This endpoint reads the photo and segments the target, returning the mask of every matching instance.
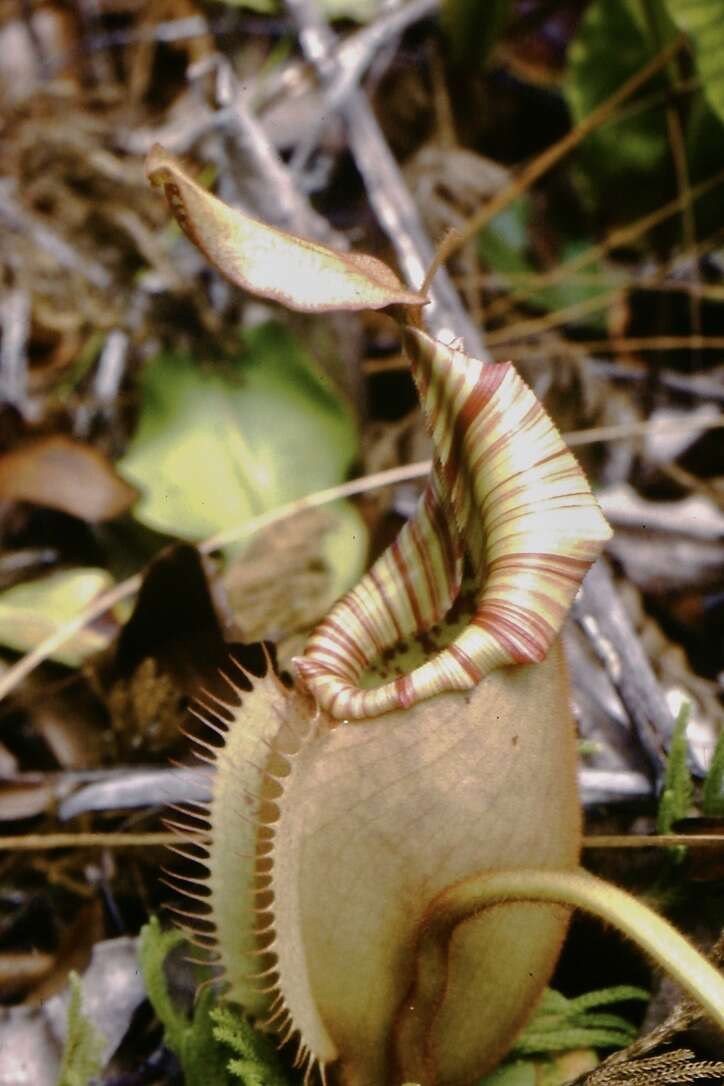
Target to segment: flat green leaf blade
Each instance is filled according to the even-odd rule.
[[[724,122],[724,9],[720,0],[663,0],[670,17],[681,30],[688,34],[694,47],[703,91],[719,118]]]
[[[512,6],[510,0],[490,0],[485,4],[481,4],[476,0],[445,0],[442,6],[443,24],[448,37],[453,55],[458,63],[482,66],[488,58],[495,44],[504,30],[509,19]]]
[[[118,468],[143,494],[133,513],[143,523],[155,529],[192,542],[238,524],[270,509],[343,480],[357,452],[357,430],[351,408],[341,399],[294,338],[279,324],[271,323],[256,328],[246,336],[246,351],[226,366],[203,367],[187,356],[164,354],[147,365],[141,390],[142,410],[138,429]]]
[[[519,1060],[498,1068],[479,1081],[476,1086],[536,1086],[536,1067],[532,1061]]]
[[[18,584],[0,593],[0,644],[21,652],[28,652],[85,608],[101,593],[112,585],[113,579],[107,571],[90,567],[61,570],[44,577]],[[73,667],[79,666],[86,658],[106,647],[110,639],[110,633],[89,626],[76,633],[51,655],[51,659]]]
[[[663,110],[647,110],[604,125],[587,137],[577,152],[577,159],[585,175],[586,185],[598,202],[617,199],[613,209],[630,216],[648,209],[672,193],[665,186],[671,172],[667,169],[669,150],[665,116]],[[599,106],[633,74],[641,69],[657,53],[657,45],[630,0],[595,0],[587,7],[569,48],[567,69],[563,88],[574,122],[580,122]],[[666,92],[668,85],[666,75],[660,74],[647,83],[641,95]],[[625,190],[621,189],[621,179],[628,178]]]

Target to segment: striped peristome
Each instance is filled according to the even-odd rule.
[[[434,449],[433,472],[415,513],[396,539],[351,592],[341,599],[312,635],[296,667],[317,702],[336,719],[364,719],[407,706],[441,692],[470,689],[497,667],[542,661],[558,633],[580,582],[611,533],[580,468],[538,399],[509,363],[486,363],[433,340],[421,330],[406,326],[402,334]],[[460,590],[465,557],[475,586],[475,608],[467,625],[441,651],[408,674],[370,689],[359,686],[361,676],[388,650],[412,637],[422,635],[443,618]]]

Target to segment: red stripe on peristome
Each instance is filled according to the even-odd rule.
[[[537,601],[541,606],[542,610],[552,616],[556,614],[560,616],[560,621],[562,621],[568,608],[568,604],[558,600],[548,592],[529,590],[526,595],[533,601]],[[547,619],[543,619],[552,630],[554,629],[554,623]],[[546,584],[546,588],[553,590],[553,586]]]
[[[490,460],[503,448],[511,442],[513,435],[508,431],[503,433],[490,444],[484,444],[485,435],[499,427],[503,421],[503,415],[498,410],[486,422],[481,432],[478,444],[482,445],[479,457],[474,460],[471,470],[475,474],[485,462]],[[513,474],[520,474],[519,471]]]
[[[502,569],[530,572],[534,571],[556,576],[573,583],[579,583],[590,567],[590,562],[584,559],[579,559],[563,555],[558,556],[543,552],[519,552],[500,556],[489,563],[487,568],[489,575]]]
[[[304,655],[297,665],[305,678],[310,677],[314,679],[331,677],[349,683],[349,675],[346,670],[341,671],[332,663],[328,660],[326,652],[323,648],[318,656]]]
[[[437,618],[441,616],[441,610],[437,585],[428,550],[420,536],[420,530],[415,520],[411,520],[408,524],[411,539],[422,564],[428,593],[431,600],[433,617]]]
[[[390,549],[390,553],[404,584],[406,594],[408,598],[416,625],[416,633],[421,632],[425,627],[416,592],[409,574],[409,570],[401,551],[398,538],[392,542]]]
[[[530,486],[524,482],[519,482],[505,490],[499,493],[500,487],[505,487],[507,483],[522,473],[516,472],[514,476],[502,480],[497,484],[485,493],[481,505],[481,511],[489,515],[493,508],[500,503],[503,503],[521,495],[529,492]]]
[[[580,476],[582,475],[581,469],[567,445],[563,445],[536,462],[536,466],[539,467],[549,463],[560,457],[568,457],[572,461],[571,470],[575,470],[575,473]],[[550,428],[553,429],[553,423],[549,420],[550,424]]]
[[[544,414],[542,406],[538,401],[535,401],[525,413],[516,425],[516,431],[521,431],[529,428],[534,424],[540,421],[540,417]]]
[[[504,365],[499,368],[503,371],[495,380],[479,381],[473,388],[459,410],[456,420],[456,430],[462,442],[471,425],[478,420],[482,411],[501,382],[505,374],[506,367]]]
[[[525,475],[525,471],[522,469],[511,473],[497,482],[486,491],[483,497],[481,508],[481,512],[488,510],[491,506],[505,499],[519,490],[526,491],[529,489],[529,485],[524,482],[518,483],[509,491],[505,491],[502,495],[497,493],[501,487],[505,487],[509,483],[518,478]],[[482,461],[482,456],[474,464],[473,470],[478,469]]]
[[[326,669],[323,664],[312,657],[306,655],[301,659],[299,659],[296,665],[297,669],[305,681],[316,679],[319,676],[325,674]]]
[[[447,481],[452,489],[466,457],[464,445],[468,431],[472,424],[479,420],[481,412],[505,376],[506,365],[500,367],[504,372],[499,376],[493,375],[486,381],[480,381],[473,387],[453,420],[450,451],[444,468]],[[491,364],[491,368],[498,368],[495,364]]]
[[[545,657],[549,644],[541,645],[532,638],[515,622],[510,621],[507,617],[495,613],[491,607],[486,607],[471,619],[471,624],[488,631],[505,651],[513,662],[521,664],[532,662],[539,662]]]
[[[466,384],[467,376],[464,370],[454,365],[447,355],[440,353],[442,359],[441,368],[436,381],[436,403],[441,406],[441,412],[444,417],[444,429],[449,429],[456,423],[456,416],[453,416],[453,405],[460,391]]]
[[[348,607],[364,631],[374,647],[376,653],[379,655],[384,651],[384,645],[377,635],[373,625],[372,625],[364,612],[364,608],[357,601],[354,595],[350,594],[342,603]]]
[[[332,715],[336,715],[337,706],[340,699],[346,699],[347,703],[351,701],[352,694],[356,691],[348,686],[344,686],[333,695],[331,702],[329,706],[329,710]]]
[[[321,654],[331,662],[325,666],[336,675],[343,675],[348,679],[356,679],[358,671],[350,660],[348,655],[343,653],[329,644],[329,638],[325,638],[321,645],[318,641],[314,651],[318,659]],[[343,667],[343,671],[337,670]]]
[[[314,635],[314,640],[321,636],[333,641],[344,651],[355,657],[362,668],[366,667],[369,661],[352,637],[347,632],[331,615],[321,623]]]
[[[501,496],[487,509],[485,527],[491,539],[497,530],[503,528],[510,529],[503,538],[510,537],[511,534],[518,534],[518,523],[525,518],[535,517],[538,524],[543,519],[553,518],[567,511],[579,511],[582,507],[577,494],[560,494],[553,498],[537,497],[534,490],[527,488],[527,493],[521,492],[517,494],[512,490],[506,496]],[[498,510],[496,503],[506,501],[506,507]],[[525,533],[531,535],[534,531],[529,522]],[[513,506],[508,503],[517,498],[519,503]]]
[[[476,683],[480,682],[482,678],[482,673],[465,652],[457,645],[453,641],[444,651],[449,652],[472,681]]]
[[[513,604],[509,604],[501,600],[488,601],[485,608],[488,612],[498,615],[524,631],[525,635],[530,636],[530,631],[534,631],[532,642],[549,645],[555,637],[557,632],[549,621],[541,614],[531,608]],[[549,598],[538,593],[529,594],[544,603],[550,604]]]
[[[456,567],[457,554],[454,548],[454,543],[450,531],[450,527],[439,502],[431,487],[425,491],[425,508],[434,536],[438,542],[442,556],[447,582],[447,598],[452,599],[458,590],[458,581]]]
[[[388,594],[374,567],[373,567],[368,574],[377,591],[392,622],[398,639],[402,640],[403,634],[394,609],[391,602]]]
[[[424,352],[416,334],[410,330],[405,330],[403,334],[403,348],[409,359],[414,380],[419,390],[421,395],[427,391],[428,383],[427,376],[419,365],[420,359],[424,356]]]
[[[405,709],[409,708],[413,703],[415,699],[415,694],[414,687],[411,676],[407,675],[394,679],[394,686],[400,708]]]
[[[505,362],[482,362],[481,367],[481,373],[477,383],[485,389],[488,399],[492,398],[493,394],[497,391],[505,377],[513,368],[511,362],[507,361]]]

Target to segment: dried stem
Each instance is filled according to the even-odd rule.
[[[444,258],[448,259],[467,241],[473,237],[508,205],[529,188],[544,174],[573,149],[589,134],[610,119],[621,104],[629,98],[673,58],[680,49],[685,39],[679,36],[629,79],[612,95],[562,138],[535,158],[509,185],[502,189],[461,228],[459,234],[450,238],[447,243]]]
[[[39,851],[72,848],[100,847],[105,848],[140,847],[153,847],[179,844],[179,834],[172,832],[141,832],[137,833],[117,832],[66,832],[62,833],[18,835],[0,837],[0,851]]]
[[[136,847],[155,847],[179,844],[178,832],[72,832],[0,836],[0,851],[37,851],[92,847],[113,848]],[[724,835],[708,834],[704,835],[671,834],[667,835],[588,835],[581,840],[584,849],[611,849],[664,848],[680,846],[724,848]],[[195,834],[194,839],[200,841],[206,840],[205,834]]]
[[[518,302],[525,300],[539,289],[558,283],[575,273],[600,260],[613,250],[631,245],[646,233],[681,211],[689,200],[695,201],[724,182],[724,169],[716,173],[662,206],[625,225],[612,230],[602,241],[578,253],[535,278],[525,287],[512,292],[491,305],[487,312],[488,318],[502,315]]]
[[[665,763],[664,748],[673,734],[674,722],[671,712],[651,669],[649,662],[615,590],[611,576],[604,562],[599,561],[590,571],[573,606],[573,614],[591,641],[625,707],[650,766],[656,785],[662,781]]]

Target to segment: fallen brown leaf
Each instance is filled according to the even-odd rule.
[[[110,461],[96,449],[66,435],[51,435],[33,441],[0,457],[0,499],[11,501],[24,501],[60,510],[94,523],[111,519],[126,511],[133,504],[137,492],[118,475]]]
[[[21,820],[34,817],[45,812],[52,805],[54,797],[52,787],[40,778],[37,783],[31,782],[16,783],[6,782],[0,784],[0,822]]]
[[[27,1003],[38,1006],[63,989],[68,981],[69,973],[74,970],[80,973],[84,972],[90,962],[95,944],[104,938],[103,907],[97,898],[80,908],[73,923],[65,930],[54,958],[52,970],[32,989],[27,998]]]
[[[32,951],[6,951],[0,954],[0,996],[4,999],[18,995],[43,981],[51,971],[54,963],[54,957],[49,954],[34,950]]]

